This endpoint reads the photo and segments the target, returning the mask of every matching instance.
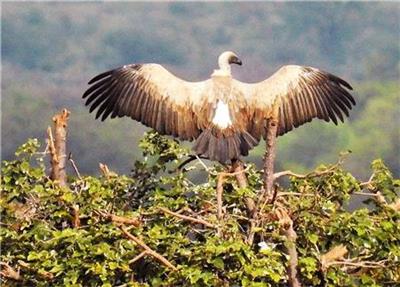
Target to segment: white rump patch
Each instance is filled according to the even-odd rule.
[[[224,129],[232,125],[232,122],[230,116],[228,105],[223,102],[224,101],[218,100],[217,105],[215,112],[214,118],[212,119],[212,123],[219,127],[219,128]]]

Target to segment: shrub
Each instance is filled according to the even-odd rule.
[[[62,188],[48,178],[37,140],[30,140],[16,151],[16,160],[2,162],[1,190],[1,246],[2,282],[7,286],[288,286],[287,268],[289,259],[286,253],[287,238],[283,234],[277,211],[284,208],[293,221],[293,227],[297,234],[296,247],[299,257],[298,263],[299,279],[306,286],[394,286],[400,283],[400,269],[399,180],[394,179],[381,160],[372,162],[373,176],[369,182],[361,183],[339,165],[322,166],[305,178],[291,177],[288,187],[279,187],[275,203],[265,205],[256,229],[251,231],[244,196],[256,199],[262,184],[261,173],[250,163],[247,168],[248,188],[239,188],[233,177],[228,177],[224,185],[224,219],[219,221],[216,214],[216,181],[220,166],[210,167],[207,173],[208,181],[200,184],[192,183],[196,173],[205,171],[196,165],[176,170],[189,153],[176,142],[151,132],[140,143],[146,160],[136,162],[130,176],[106,173],[99,177],[87,176],[81,178],[69,177],[69,188]],[[346,206],[354,193],[361,193],[363,188],[368,188],[368,203],[351,212]],[[249,232],[255,232],[254,240],[249,242]]]

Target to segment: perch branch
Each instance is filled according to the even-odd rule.
[[[201,224],[210,228],[217,228],[214,225],[202,219],[200,219],[184,215],[174,212],[162,207],[158,207],[160,208],[158,209],[167,214],[174,216],[183,220],[189,221],[194,223]]]
[[[119,226],[120,230],[131,240],[133,241],[146,251],[146,254],[151,256],[158,260],[160,262],[165,266],[170,269],[174,271],[178,270],[173,264],[164,257],[155,251],[151,249],[151,248],[138,238],[131,234],[124,226]]]
[[[270,203],[273,197],[274,172],[274,163],[276,152],[276,136],[277,132],[278,124],[275,117],[270,117],[266,123],[266,149],[264,157],[263,174],[263,191],[260,197],[261,200],[265,200]]]

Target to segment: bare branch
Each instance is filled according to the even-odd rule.
[[[158,207],[159,209],[160,210],[165,213],[176,217],[184,220],[193,222],[199,224],[201,224],[207,227],[212,228],[216,228],[216,226],[202,219],[192,217],[184,215],[174,212],[162,207]]]
[[[80,181],[81,179],[82,181],[82,178],[78,169],[73,159],[72,158],[72,154],[70,151],[68,158],[68,159],[72,166],[76,174]]]
[[[372,261],[366,261],[354,262],[345,260],[343,261],[334,261],[330,262],[327,266],[336,265],[345,265],[352,266],[356,268],[362,267],[363,268],[384,268],[385,266],[385,260],[376,262]]]
[[[327,169],[319,172],[317,171],[313,171],[309,173],[305,174],[301,174],[295,173],[289,170],[279,172],[274,174],[274,180],[284,176],[290,176],[303,179],[306,178],[311,178],[316,177],[334,172],[335,168],[336,169],[343,164],[344,159],[347,154],[347,153],[340,156],[337,162]],[[370,181],[372,178],[371,176]]]
[[[168,268],[174,271],[178,270],[173,264],[164,257],[155,251],[151,249],[151,248],[138,238],[131,234],[124,226],[119,226],[120,230],[131,240],[133,241],[146,251],[146,254],[142,255],[143,256],[147,254],[155,258],[156,259]]]
[[[309,178],[317,177],[323,175],[331,173],[337,168],[337,165],[335,165],[330,168],[326,170],[319,172],[314,171],[307,174],[301,174],[295,173],[289,170],[285,171],[282,171],[274,174],[274,178],[275,180],[281,177],[286,176],[290,176],[302,179]]]
[[[141,225],[141,221],[137,218],[132,218],[124,217],[116,215],[103,211],[99,210],[95,210],[95,212],[104,218],[108,219],[115,223],[122,224],[132,225],[133,226],[138,227]]]
[[[149,253],[145,250],[145,251],[142,252],[131,260],[130,259],[129,264],[132,264],[139,260],[147,254]]]

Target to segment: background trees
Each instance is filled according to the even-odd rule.
[[[140,156],[135,146],[146,128],[128,119],[119,119],[102,123],[96,122],[83,106],[80,96],[86,88],[86,83],[93,75],[107,69],[131,62],[160,62],[181,77],[191,80],[207,78],[215,67],[216,59],[220,52],[227,49],[235,50],[244,59],[244,66],[234,69],[234,75],[245,81],[258,81],[277,70],[281,65],[292,63],[316,66],[343,77],[353,84],[358,105],[351,113],[350,120],[338,128],[314,122],[278,140],[278,165],[282,168],[310,169],[327,160],[334,160],[340,151],[352,149],[354,158],[348,162],[348,168],[357,175],[367,177],[366,164],[381,156],[396,175],[400,174],[400,166],[396,152],[399,148],[398,107],[399,50],[398,39],[399,34],[398,3],[270,3],[52,3],[3,3],[2,11],[2,158],[12,159],[15,146],[23,143],[27,137],[43,138],[47,119],[59,108],[66,107],[72,111],[70,142],[74,152],[79,155],[79,163],[83,173],[96,172],[98,161],[105,162],[114,169],[125,172],[131,168],[135,158]],[[250,155],[252,161],[257,161],[262,152],[259,148]]]

